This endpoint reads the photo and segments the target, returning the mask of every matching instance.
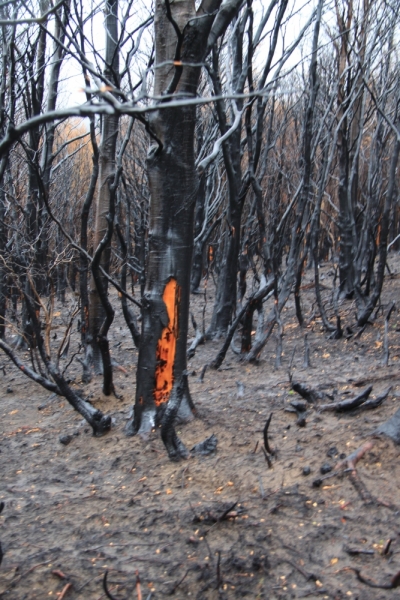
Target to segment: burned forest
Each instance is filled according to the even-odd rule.
[[[0,600],[78,599],[155,600],[170,597],[202,600],[265,599],[387,600],[396,598],[400,588],[400,60],[400,4],[394,0],[268,0],[101,0],[6,0],[0,6]]]

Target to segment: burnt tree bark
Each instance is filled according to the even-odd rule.
[[[115,163],[119,116],[115,114],[103,115],[101,144],[99,150],[99,173],[98,192],[95,209],[94,248],[98,249],[109,228],[108,218],[111,200],[110,181],[115,175],[116,168]],[[109,318],[107,308],[102,300],[107,297],[108,284],[106,278],[102,276],[97,277],[93,275],[90,283],[89,306],[89,335],[86,340],[91,345],[92,351],[91,359],[96,374],[102,374],[105,367],[104,360],[109,363],[109,358],[104,353],[104,339],[100,332],[105,321]],[[104,75],[113,87],[119,88],[118,0],[107,0],[105,21],[106,39],[105,64]],[[111,249],[111,237],[110,235],[107,244],[103,246],[99,263],[108,274],[109,269]]]
[[[168,107],[169,97],[182,99],[195,97],[200,73],[198,65],[218,37],[224,32],[239,4],[238,0],[228,0],[221,5],[221,0],[204,0],[196,12],[194,0],[184,0],[178,3],[157,0],[155,16],[155,97],[164,96],[159,109],[149,117],[149,126],[152,137],[158,142],[149,149],[147,165],[151,198],[146,286],[142,302],[142,330],[138,362],[136,399],[133,419],[128,425],[127,433],[134,434],[149,431],[165,408],[174,386],[181,380],[186,367],[186,353],[190,290],[190,275],[193,245],[194,210],[198,183],[195,166],[194,137],[197,110],[192,105]],[[186,383],[177,413],[180,418],[188,418],[192,416],[193,404]]]

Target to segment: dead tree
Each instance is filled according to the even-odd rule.
[[[151,198],[149,232],[149,247],[145,293],[142,300],[142,330],[138,364],[136,399],[133,418],[129,425],[130,433],[145,432],[154,426],[157,414],[168,401],[175,383],[180,381],[186,368],[186,342],[189,316],[190,274],[193,243],[193,230],[195,195],[197,186],[195,165],[194,138],[196,110],[192,104],[168,107],[168,102],[175,98],[193,98],[196,94],[200,70],[196,65],[203,60],[220,35],[225,31],[240,3],[233,0],[224,4],[224,11],[219,10],[221,4],[220,0],[205,0],[195,12],[193,3],[187,0],[177,4],[157,0],[155,19],[155,74],[154,95],[162,98],[158,110],[151,114],[148,125],[154,143],[149,152],[147,165]],[[177,414],[187,418],[191,416],[193,406],[188,387],[185,383]]]

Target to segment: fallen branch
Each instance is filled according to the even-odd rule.
[[[371,385],[354,398],[345,400],[340,402],[321,405],[318,410],[321,412],[325,411],[329,411],[342,412],[348,411],[358,407],[366,401],[370,394],[374,386]]]
[[[364,332],[366,328],[369,323],[368,321],[367,323],[365,323],[359,331],[354,335],[353,340],[355,340],[361,337],[361,336]]]
[[[346,546],[345,545],[344,550],[344,551],[351,556],[356,556],[361,554],[366,555],[373,555],[375,554],[374,550],[370,549],[358,548],[354,548]]]
[[[370,579],[363,576],[358,568],[351,567],[347,567],[346,570],[351,570],[355,572],[358,580],[363,583],[370,587],[382,589],[395,589],[400,586],[400,571],[394,575],[389,583],[380,584],[376,583]]]
[[[316,479],[312,483],[312,487],[320,487],[325,480],[348,472],[351,481],[363,501],[369,504],[373,503],[373,499],[366,487],[360,479],[356,470],[356,465],[361,458],[374,447],[374,441],[369,440],[363,444],[363,445],[337,464],[336,465],[333,472]]]
[[[374,399],[370,399],[368,400],[360,406],[361,411],[362,410],[367,410],[374,409],[380,406],[387,397],[391,391],[392,387],[391,386],[388,388],[378,396]]]
[[[370,440],[365,442],[362,446],[349,455],[335,466],[335,471],[345,468],[355,470],[356,466],[358,462],[366,453],[372,449],[374,445],[374,441]]]
[[[349,475],[350,480],[363,502],[367,504],[372,504],[374,501],[370,493],[363,482],[359,477],[356,469],[356,465],[361,458],[374,447],[374,441],[369,440],[343,460],[335,466],[335,471],[345,468]]]
[[[265,451],[272,455],[274,454],[269,445],[268,438],[268,430],[272,417],[273,413],[272,412],[266,422],[263,433],[264,443]]]
[[[21,361],[12,348],[5,341],[0,339],[0,349],[4,351],[16,366],[26,375],[34,381],[39,384],[46,389],[59,395],[62,395],[57,385],[44,376],[40,375],[36,372],[30,367]]]
[[[292,382],[292,389],[296,392],[306,400],[311,403],[316,404],[321,401],[325,400],[330,397],[322,392],[318,392],[318,391],[308,387],[301,383],[297,382]]]
[[[58,600],[63,600],[63,599],[68,591],[72,586],[72,584],[71,583],[67,583],[64,587],[59,596],[58,595]]]

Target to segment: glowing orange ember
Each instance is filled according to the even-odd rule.
[[[156,405],[167,402],[173,386],[174,378],[173,371],[176,349],[176,344],[178,336],[178,307],[180,295],[180,289],[175,279],[172,279],[166,284],[163,295],[163,299],[168,313],[168,324],[163,330],[157,345],[156,355],[157,361],[157,365],[155,375],[155,383],[154,396]]]

